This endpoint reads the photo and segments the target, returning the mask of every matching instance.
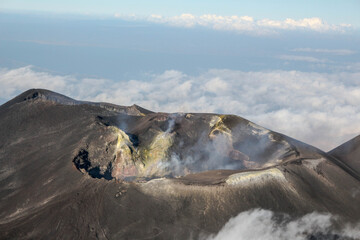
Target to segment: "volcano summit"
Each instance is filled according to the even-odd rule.
[[[273,211],[277,220],[281,218],[296,219],[315,212],[330,214],[337,219],[327,231],[302,232],[304,239],[338,239],[342,236],[334,233],[346,224],[356,224],[360,219],[360,176],[358,153],[360,146],[357,138],[327,153],[279,133],[266,129],[238,116],[198,113],[156,113],[135,105],[127,107],[110,104],[78,101],[47,90],[31,89],[0,106],[0,239],[192,239],[205,238],[217,233],[232,218],[245,211],[259,208]]]

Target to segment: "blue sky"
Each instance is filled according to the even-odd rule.
[[[325,150],[329,150],[360,133],[360,40],[359,1],[175,1],[50,1],[37,1],[1,0],[0,8],[0,104],[30,88],[44,88],[59,92],[74,98],[92,101],[104,101],[122,105],[137,104],[154,111],[183,112],[210,112],[236,114],[269,128],[314,145]]]

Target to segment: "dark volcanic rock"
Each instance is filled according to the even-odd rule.
[[[355,221],[360,220],[360,195],[354,195],[353,190],[359,188],[359,170],[352,160],[355,155],[346,155],[348,160],[334,152],[329,155],[313,147],[272,131],[268,130],[237,116],[229,115],[182,113],[155,113],[135,105],[126,107],[103,103],[82,102],[45,90],[33,89],[0,106],[0,239],[185,239],[203,234],[216,233],[232,217],[243,211],[255,208],[263,208],[297,217],[314,211],[325,212],[340,216],[342,220]]]

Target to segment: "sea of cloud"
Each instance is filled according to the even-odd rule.
[[[348,72],[326,73],[291,71],[266,71],[248,72],[229,70],[212,69],[194,76],[187,75],[181,72],[173,70],[166,71],[161,74],[148,75],[146,80],[128,79],[120,81],[104,79],[80,78],[50,74],[43,71],[36,71],[30,66],[12,69],[0,69],[0,103],[7,101],[29,88],[44,88],[55,91],[80,100],[101,101],[124,105],[136,104],[154,111],[173,112],[208,112],[232,114],[239,115],[265,127],[285,134],[328,151],[360,133],[360,72]]]
[[[360,224],[343,224],[343,226],[336,226],[335,222],[338,221],[337,217],[327,213],[318,213],[314,212],[297,219],[290,219],[288,216],[275,214],[271,211],[262,209],[254,209],[240,213],[240,214],[235,217],[230,219],[220,231],[215,235],[203,237],[203,239],[210,240],[219,240],[223,239],[230,240],[261,240],[265,239],[269,240],[288,239],[295,240],[318,239],[360,239]]]
[[[327,32],[329,31],[344,32],[352,28],[350,24],[329,24],[320,18],[316,17],[297,19],[288,18],[283,20],[263,19],[257,19],[257,20],[250,16],[239,16],[235,15],[231,16],[226,16],[211,14],[205,14],[200,16],[186,13],[176,16],[167,17],[161,15],[153,14],[147,17],[140,17],[133,15],[124,15],[117,13],[113,16],[117,18],[134,21],[134,20],[147,21],[160,24],[164,24],[172,26],[189,28],[194,27],[204,27],[216,30],[235,31],[235,32],[255,34],[271,34],[275,33],[279,30],[307,30],[319,32]]]

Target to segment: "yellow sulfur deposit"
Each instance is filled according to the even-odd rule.
[[[230,141],[232,141],[231,139],[232,137],[231,130],[224,124],[223,119],[225,116],[223,115],[219,115],[221,116],[214,116],[211,120],[209,124],[211,128],[211,130],[209,136],[211,139],[213,138],[220,133],[229,138]]]
[[[213,145],[217,151],[218,152],[223,154],[224,155],[229,155],[229,154],[233,148],[233,144],[231,131],[223,122],[223,120],[224,116],[222,115],[220,116],[215,116],[211,119],[210,124],[211,129],[209,134],[209,138],[213,141]]]
[[[164,162],[168,160],[168,150],[172,145],[174,141],[174,133],[159,132],[154,138],[152,142],[149,147],[145,148],[141,151],[141,156],[144,162],[145,166],[142,175],[147,176],[151,176],[156,175],[160,176],[164,175],[163,169],[161,166]]]
[[[162,176],[166,174],[165,166],[168,159],[168,150],[173,144],[174,133],[158,132],[149,146],[142,146],[139,150],[134,147],[128,135],[120,129],[115,127],[110,127],[117,137],[117,141],[115,151],[115,158],[112,172],[112,176],[117,179],[123,179],[126,177],[141,177]]]
[[[129,137],[125,132],[118,128],[111,126],[111,130],[114,131],[117,136],[117,142],[115,152],[115,160],[113,165],[112,176],[117,179],[121,179],[132,176],[136,176],[138,171],[137,169],[135,160],[137,155],[136,150],[133,146],[132,142],[130,141]]]

